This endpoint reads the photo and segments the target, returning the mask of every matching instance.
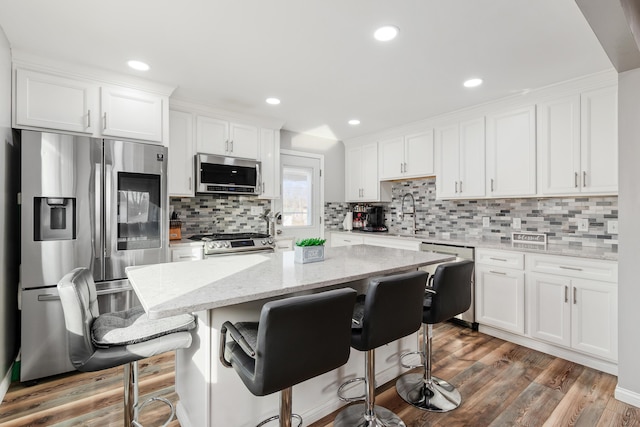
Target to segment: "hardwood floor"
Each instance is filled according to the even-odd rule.
[[[408,427],[439,426],[640,426],[640,409],[617,401],[613,397],[616,377],[445,322],[435,327],[434,346],[434,373],[456,384],[463,397],[463,403],[457,410],[442,414],[420,411],[404,403],[395,392],[394,382],[380,386],[375,402],[392,410],[401,416]],[[55,376],[30,387],[13,382],[0,407],[0,426],[122,426],[122,367],[95,373],[77,373]],[[140,391],[142,396],[152,393],[177,402],[177,396],[174,391],[174,360],[172,352],[140,363]],[[163,405],[155,404],[144,410],[141,420],[145,426],[159,426],[169,413]],[[330,427],[335,414],[331,414],[308,427]],[[178,421],[174,420],[169,426],[179,427]]]

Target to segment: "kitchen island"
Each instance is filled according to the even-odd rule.
[[[244,386],[234,370],[222,367],[219,361],[219,328],[224,321],[257,321],[263,304],[271,300],[349,286],[361,292],[366,290],[367,278],[413,270],[428,265],[452,260],[451,256],[432,253],[359,245],[339,248],[326,248],[324,261],[306,264],[295,264],[293,251],[265,254],[253,254],[218,257],[199,261],[161,264],[128,268],[127,273],[130,281],[149,317],[160,318],[181,313],[197,313],[198,323],[191,348],[176,351],[176,390],[179,396],[178,417],[182,427],[197,426],[229,427],[254,426],[261,420],[278,412],[278,393],[263,397],[254,397]],[[312,422],[342,406],[336,395],[337,388],[345,380],[364,375],[364,359],[362,353],[353,350],[348,364],[333,371],[295,386],[293,394],[293,410],[305,418],[305,424]],[[416,336],[409,336],[376,350],[376,376],[378,385],[388,381],[404,372],[398,361],[401,353],[417,349]]]

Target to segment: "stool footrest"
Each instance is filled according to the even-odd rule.
[[[363,401],[365,398],[365,394],[358,396],[352,397],[348,397],[344,396],[344,388],[356,382],[361,382],[365,381],[365,377],[359,377],[352,379],[348,380],[342,384],[340,386],[337,392],[337,394],[340,400],[346,402],[350,402]]]
[[[413,352],[409,352],[403,353],[400,357],[400,362],[402,367],[411,369],[423,367],[424,369],[425,363],[425,357],[423,352],[419,351],[411,351]],[[405,364],[403,360],[406,357],[412,355],[420,355],[421,360],[420,364],[414,365]]]
[[[257,427],[261,427],[266,424],[276,420],[279,420],[279,415],[275,415],[275,416],[270,417],[263,421],[258,424]],[[292,414],[291,416],[292,420],[294,418],[299,421],[296,427],[301,427],[302,425],[302,418],[300,415],[296,414]]]
[[[151,397],[146,400],[139,405],[136,409],[136,413],[139,414],[140,412],[145,406],[153,401],[157,401],[165,404],[169,407],[171,411],[170,415],[166,421],[162,425],[162,427],[167,427],[173,419],[175,415],[175,409],[173,404],[167,399],[160,397]],[[134,427],[142,427],[142,426],[137,419],[133,419],[132,423]]]

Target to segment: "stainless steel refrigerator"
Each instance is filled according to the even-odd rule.
[[[168,258],[167,186],[166,181],[167,149],[157,145],[30,131],[21,131],[21,262],[20,275],[21,339],[21,381],[28,381],[72,370],[68,355],[63,314],[56,287],[57,282],[68,272],[77,267],[85,267],[91,270],[97,286],[100,311],[118,311],[139,303],[126,279],[125,268],[129,266],[166,262]]]

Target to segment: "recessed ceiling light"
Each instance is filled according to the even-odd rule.
[[[374,33],[374,38],[380,41],[389,41],[393,39],[397,36],[399,32],[399,28],[394,26],[384,26],[377,29]]]
[[[348,124],[352,125],[356,126],[354,125],[358,125],[360,124],[360,120],[356,119],[352,119],[348,121]]]
[[[141,61],[133,60],[131,60],[127,62],[128,66],[136,70],[141,71],[147,71],[150,69],[149,65]]]
[[[267,103],[273,105],[277,105],[281,103],[280,99],[272,97],[268,98],[266,100]]]
[[[474,79],[470,79],[464,82],[464,86],[468,88],[476,87],[481,85],[483,82],[483,80],[479,78],[472,78]]]

